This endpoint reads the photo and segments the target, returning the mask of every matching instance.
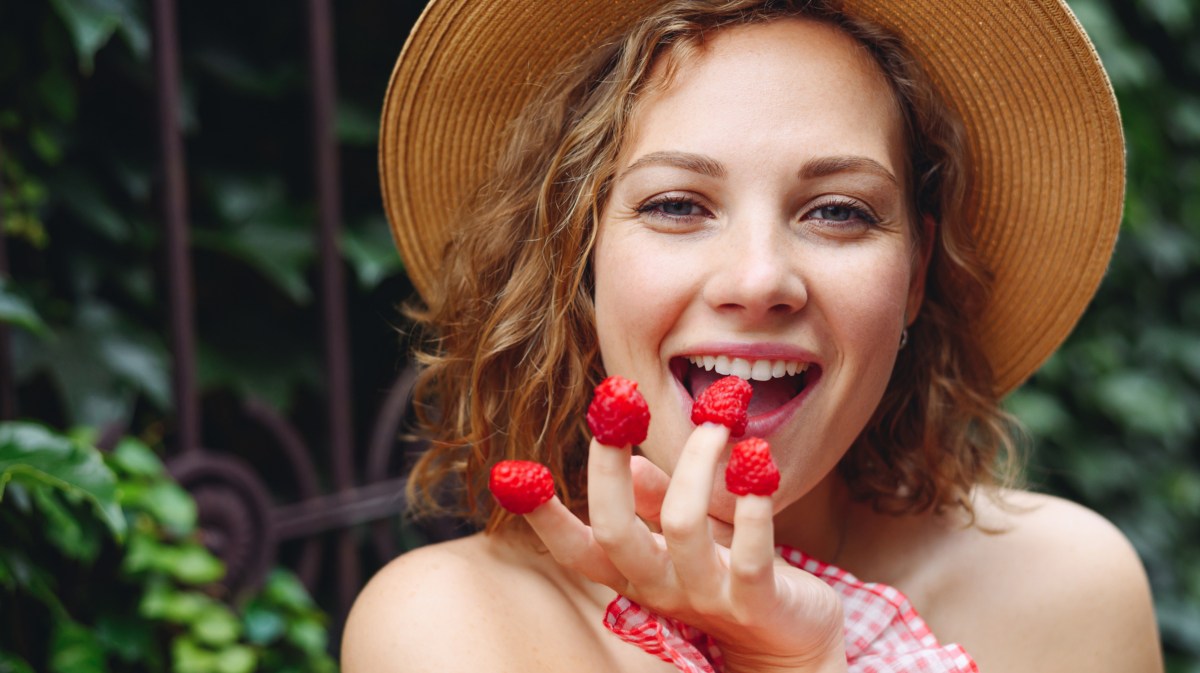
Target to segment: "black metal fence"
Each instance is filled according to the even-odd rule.
[[[167,450],[169,471],[196,497],[202,539],[227,565],[226,584],[235,591],[258,584],[273,565],[286,560],[311,590],[323,585],[323,607],[336,617],[332,635],[336,643],[342,621],[371,567],[403,551],[391,519],[405,508],[403,477],[394,471],[394,455],[415,449],[400,439],[413,381],[412,369],[403,369],[380,399],[373,424],[366,432],[354,429],[348,310],[342,260],[338,245],[342,207],[339,180],[339,151],[334,131],[337,85],[330,0],[307,0],[307,42],[310,88],[312,179],[318,209],[312,237],[319,252],[319,296],[324,348],[325,437],[307,437],[281,410],[255,398],[242,401],[242,413],[259,434],[270,437],[279,472],[266,475],[231,451],[205,444],[196,368],[195,296],[189,234],[188,165],[181,127],[181,77],[175,0],[153,0],[153,43],[164,249],[163,253],[172,364],[173,432]],[[0,322],[0,419],[13,418],[18,409],[7,326]],[[114,442],[127,428],[116,422],[103,435],[102,444]],[[0,236],[0,277],[8,277],[9,268],[4,236]],[[275,485],[288,479],[288,492],[299,496],[284,500]],[[330,472],[323,476],[314,457],[324,455]],[[356,446],[355,436],[367,438],[364,446]],[[446,534],[435,529],[428,534],[435,538]],[[289,550],[285,560],[279,550],[286,544]],[[379,81],[380,101],[385,82]]]

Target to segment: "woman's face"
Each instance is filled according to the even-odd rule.
[[[923,290],[924,261],[915,248],[906,192],[906,158],[900,114],[883,74],[856,41],[827,25],[801,20],[784,20],[723,30],[678,69],[668,87],[651,89],[638,104],[602,216],[594,258],[596,321],[605,371],[636,380],[651,407],[652,421],[642,453],[670,473],[693,426],[688,417],[694,396],[715,379],[730,372],[751,379],[755,390],[747,435],[767,437],[784,478],[776,500],[779,509],[800,498],[828,475],[876,409],[892,370],[902,328],[915,317]],[[731,521],[733,502],[718,479],[710,514]]]

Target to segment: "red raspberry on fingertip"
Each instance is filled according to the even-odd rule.
[[[589,429],[600,443],[612,447],[621,447],[638,444],[644,441],[647,435],[650,415],[647,403],[637,388],[637,382],[618,376],[610,376],[602,381],[595,389],[593,398],[587,412],[587,421]]]
[[[544,465],[536,462],[520,460],[507,460],[497,463],[490,472],[489,489],[500,505],[506,510],[515,514],[526,514],[535,510],[554,496],[554,481],[549,469]]]
[[[780,473],[771,455],[769,443],[760,438],[752,437],[735,444],[732,450],[725,476],[727,490],[736,495],[749,495],[769,496],[777,490],[780,482]]]
[[[727,376],[716,381],[703,391],[694,402],[691,414],[691,421],[697,425],[708,422],[724,425],[729,428],[733,437],[740,436],[745,433],[748,420],[748,407],[753,390],[749,382],[737,376]]]

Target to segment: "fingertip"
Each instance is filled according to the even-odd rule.
[[[732,435],[732,431],[730,427],[713,421],[705,421],[695,426],[691,437],[699,437],[709,439],[714,442],[718,441],[723,445],[728,442]]]
[[[599,436],[593,436],[589,445],[589,451],[632,451],[632,445],[628,444],[629,443],[619,445],[615,444],[607,444]]]
[[[733,535],[731,546],[731,570],[745,582],[753,582],[760,579],[773,568],[775,553],[774,526],[774,506],[771,497],[749,494],[737,497],[735,505]]]

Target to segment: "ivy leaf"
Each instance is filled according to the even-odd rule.
[[[39,369],[48,371],[66,400],[72,424],[105,425],[127,414],[136,392],[141,392],[159,408],[168,408],[170,399],[167,350],[157,337],[125,319],[107,304],[93,300],[81,304],[76,311],[74,324],[57,332],[55,338],[28,344],[28,351],[18,358],[19,376],[24,377]]]
[[[2,499],[5,485],[14,478],[30,484],[41,484],[87,500],[116,539],[123,539],[126,527],[124,516],[116,500],[116,477],[105,464],[99,451],[93,447],[80,445],[39,425],[25,422],[0,423],[0,499]]]
[[[218,581],[226,573],[223,563],[202,546],[198,544],[188,544],[176,549],[170,549],[171,553],[166,556],[166,569],[178,580],[185,583],[195,585],[203,585]]]
[[[34,669],[24,660],[12,654],[0,650],[0,673],[35,673]]]
[[[147,508],[164,527],[174,536],[181,537],[189,534],[195,529],[197,520],[197,509],[194,499],[178,484],[164,481],[154,484],[147,494]]]
[[[232,231],[197,230],[193,232],[193,240],[197,246],[209,248],[240,260],[257,271],[299,306],[310,302],[312,295],[306,280],[306,271],[315,257],[314,234],[297,225],[298,220],[277,212],[275,217],[257,218]]]
[[[276,640],[284,633],[286,626],[286,621],[282,615],[260,605],[252,604],[245,609],[243,619],[246,636],[250,643],[257,645],[266,645]]]
[[[379,117],[376,111],[346,100],[339,100],[336,112],[335,125],[336,136],[342,144],[369,147],[374,147],[378,141]]]
[[[110,463],[125,474],[138,477],[158,477],[165,474],[165,469],[162,462],[154,451],[137,439],[129,437],[123,437],[111,453],[109,459]]]
[[[225,606],[214,603],[200,613],[195,620],[191,622],[191,633],[200,642],[210,646],[218,647],[232,645],[241,635],[241,623]]]
[[[90,518],[78,518],[70,508],[64,505],[57,496],[57,492],[49,489],[40,488],[33,491],[32,495],[45,519],[45,534],[48,541],[69,557],[87,562],[94,560],[100,549],[100,540],[98,528],[85,525],[92,522]]]
[[[139,661],[141,657],[155,647],[153,632],[147,628],[145,623],[132,614],[122,614],[107,612],[97,616],[95,632],[98,639],[108,651],[113,652],[126,663],[133,663]]]
[[[242,645],[225,648],[217,654],[214,668],[219,673],[251,673],[257,664],[257,657],[254,648]]]
[[[375,287],[386,277],[403,270],[401,259],[395,248],[387,222],[381,217],[372,217],[361,226],[344,230],[341,239],[341,246],[343,254],[353,267],[361,288],[367,289]]]
[[[57,586],[56,577],[46,569],[35,563],[21,549],[8,549],[0,548],[0,585],[9,588],[14,584],[21,591],[37,599],[48,608],[56,617],[67,615],[66,608],[59,599],[56,590]]]
[[[186,625],[198,618],[208,607],[214,603],[213,599],[194,591],[182,591],[166,585],[157,588],[146,594],[139,609],[141,614],[149,618],[159,618],[177,624]]]
[[[1032,388],[1024,388],[1014,391],[1005,401],[1006,408],[1023,422],[1028,429],[1036,435],[1044,437],[1057,437],[1071,425],[1071,420],[1057,397]]]
[[[121,213],[101,189],[95,178],[80,171],[68,171],[60,178],[52,182],[52,188],[59,193],[71,195],[62,205],[75,216],[80,224],[113,242],[126,245],[132,241],[133,228],[126,216]]]
[[[293,574],[280,570],[275,570],[268,576],[263,593],[265,598],[275,604],[297,612],[309,609],[313,606],[311,597],[303,585]]]
[[[32,306],[25,298],[18,294],[7,279],[0,278],[0,322],[14,324],[40,336],[48,335],[49,330]]]
[[[1169,385],[1159,377],[1137,372],[1124,372],[1119,374],[1103,378],[1097,386],[1098,402],[1111,414],[1121,419],[1127,427],[1151,436],[1171,437],[1188,433],[1192,428],[1194,421],[1185,400],[1176,395]]]
[[[199,47],[193,52],[191,60],[231,91],[257,98],[278,98],[305,85],[307,72],[293,63],[282,63],[272,66],[265,66],[248,60],[242,51],[225,46],[207,45]]]
[[[180,636],[172,641],[172,670],[176,673],[210,673],[215,670],[216,657],[215,653],[202,647],[193,639],[187,636]]]
[[[145,27],[133,10],[133,3],[129,0],[51,0],[56,12],[66,26],[74,44],[81,72],[90,75],[93,70],[95,55],[111,38],[119,30],[134,53],[143,59],[149,53],[149,38]]]
[[[328,635],[323,626],[316,621],[302,619],[293,621],[289,626],[287,632],[288,640],[305,652],[319,652],[324,651],[327,645]]]
[[[99,640],[91,630],[69,619],[64,619],[57,622],[51,641],[50,669],[58,673],[107,673],[104,650]]]
[[[245,340],[219,348],[206,343],[199,344],[197,369],[201,388],[229,387],[244,397],[262,400],[277,409],[289,408],[296,389],[306,387],[316,390],[321,386],[321,369],[311,351],[305,351],[297,345],[297,340],[278,342],[264,339],[262,343]]]

